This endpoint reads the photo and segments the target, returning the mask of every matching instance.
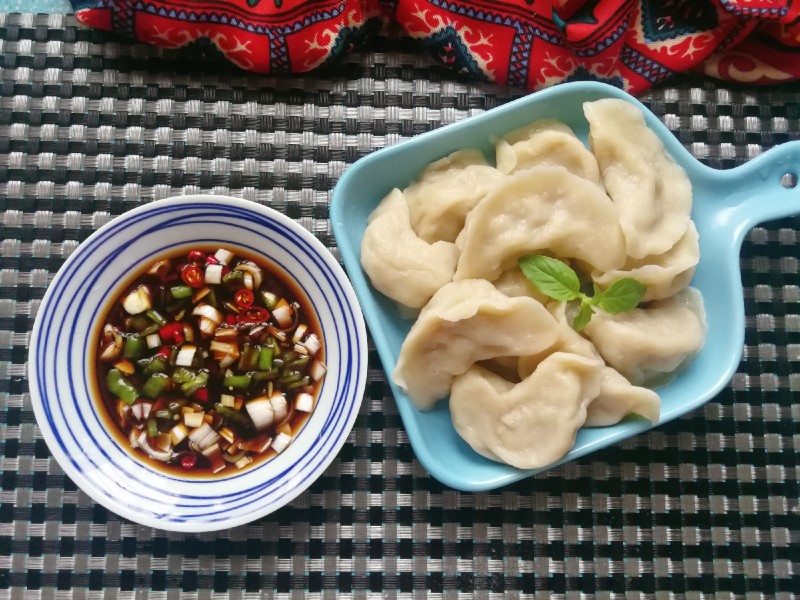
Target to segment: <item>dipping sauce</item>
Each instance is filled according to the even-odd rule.
[[[140,460],[175,475],[222,476],[233,474],[285,450],[313,411],[320,384],[326,373],[323,342],[317,319],[308,301],[268,265],[225,248],[214,249],[200,248],[188,252],[162,257],[134,277],[121,296],[110,307],[99,330],[95,363],[99,393],[116,436]]]

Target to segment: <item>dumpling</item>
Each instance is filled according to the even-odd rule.
[[[661,400],[656,392],[648,388],[632,385],[626,378],[613,368],[606,366],[603,370],[599,395],[588,405],[585,427],[600,427],[612,425],[617,423],[629,414],[638,414],[655,424],[659,421]]]
[[[518,375],[518,371],[519,357],[515,356],[503,356],[477,362],[476,364],[489,370],[508,381],[517,382],[521,380]]]
[[[474,366],[454,379],[450,399],[450,409],[454,427],[461,437],[477,452],[488,458],[526,469],[544,467],[563,457],[574,444],[576,432],[585,422],[587,405],[599,394],[603,361],[560,352],[544,359],[529,377],[516,385],[479,366]]]
[[[558,325],[558,337],[554,344],[535,354],[521,355],[518,362],[518,374],[521,380],[529,377],[540,363],[548,356],[558,352],[563,352],[577,355],[593,359],[601,359],[600,355],[591,342],[571,327],[566,312],[567,303],[550,301],[546,306]]]
[[[496,142],[496,159],[497,169],[504,174],[510,174],[536,166],[562,166],[576,175],[599,184],[601,182],[599,168],[595,157],[574,134],[568,126],[556,120],[540,120],[520,129],[511,132]]]
[[[595,314],[584,330],[607,363],[635,385],[659,385],[702,348],[706,327],[701,294],[692,288],[687,288],[671,297],[654,302],[645,308],[639,308],[617,315],[611,315],[601,311]]]
[[[584,104],[584,112],[590,126],[590,144],[599,165],[606,190],[619,209],[619,218],[625,237],[628,256],[637,259],[665,253],[676,244],[686,231],[692,206],[692,186],[684,170],[673,161],[654,132],[648,128],[640,110],[630,103],[619,99],[603,99]]]
[[[371,215],[361,244],[361,263],[373,286],[386,296],[410,308],[421,308],[436,291],[452,279],[458,259],[458,252],[454,244],[447,242],[428,243],[417,237],[410,225],[407,205],[401,191],[395,188],[381,203]]]
[[[555,119],[539,119],[505,134],[502,139],[511,145],[526,141],[537,134],[546,131],[552,131],[569,134],[573,134],[572,129],[562,121]]]
[[[500,275],[501,276],[492,282],[497,289],[506,295],[512,297],[516,297],[527,296],[535,299],[545,305],[552,300],[536,288],[522,272],[518,266],[515,266]]]
[[[590,427],[613,425],[630,413],[638,414],[653,422],[658,422],[660,411],[660,399],[657,393],[650,389],[633,385],[613,368],[604,365],[599,393],[588,406],[585,426]],[[548,309],[559,324],[559,337],[555,344],[540,354],[520,357],[517,364],[517,373],[520,379],[528,378],[546,357],[556,352],[564,352],[578,355],[591,359],[601,360],[601,356],[592,343],[577,332],[570,326],[566,313],[566,302],[550,302]]]
[[[577,258],[596,269],[605,271],[620,268],[625,262],[625,246],[616,208],[600,187],[571,173],[561,166],[546,166],[532,168],[507,177],[486,196],[468,215],[459,243],[462,249],[454,279],[497,279],[504,271],[514,267],[521,256],[548,250],[561,257]]]
[[[488,192],[497,183],[503,178],[503,174],[489,165],[480,151],[473,149],[457,151],[442,159],[431,164],[425,169],[417,180],[403,191],[409,207],[410,220],[412,227],[420,238],[429,243],[440,241],[453,242],[463,227],[466,215]]]
[[[666,298],[685,288],[690,282],[694,274],[696,266],[699,262],[699,236],[694,223],[690,221],[686,232],[676,245],[665,253],[657,256],[651,256],[640,259],[628,259],[622,269],[605,272],[594,271],[591,275],[594,282],[604,288],[621,278],[628,277],[633,278],[648,286],[642,301],[647,302]]]
[[[393,377],[394,382],[404,389],[417,407],[422,410],[428,410],[440,399],[448,394],[453,377],[466,371],[474,362],[517,353],[534,354],[554,343],[558,336],[558,325],[541,303],[529,298],[510,298],[499,292],[489,282],[482,280],[466,280],[447,284],[437,292],[421,312],[402,345]]]

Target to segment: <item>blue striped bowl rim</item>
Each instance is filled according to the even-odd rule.
[[[50,285],[38,311],[31,338],[28,367],[32,401],[37,422],[54,457],[80,488],[111,511],[138,523],[169,530],[193,532],[217,530],[246,523],[270,513],[293,499],[315,481],[337,454],[351,430],[362,400],[367,368],[367,341],[363,317],[350,282],[332,255],[313,235],[284,215],[253,202],[218,196],[188,196],[153,202],[123,214],[95,232],[69,257]],[[182,479],[155,470],[134,458],[103,426],[98,405],[92,398],[93,365],[89,364],[98,317],[121,291],[125,270],[174,250],[197,245],[221,244],[265,256],[292,278],[315,307],[324,338],[328,370],[314,413],[286,451],[257,467],[219,479]]]

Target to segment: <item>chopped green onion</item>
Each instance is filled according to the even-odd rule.
[[[278,434],[273,442],[272,447],[275,451],[275,452],[280,453],[284,451],[292,441],[292,437],[282,432]]]
[[[319,351],[321,347],[321,343],[319,339],[316,335],[312,333],[307,338],[303,344],[307,350],[309,354],[313,356]]]
[[[310,393],[302,392],[297,395],[295,403],[296,410],[303,412],[310,413],[313,408],[313,398]]]
[[[234,253],[229,250],[224,248],[219,248],[213,256],[223,265],[228,265],[232,261],[234,257]]]
[[[219,264],[210,264],[206,266],[205,275],[204,279],[206,284],[216,285],[221,283],[222,279],[222,275],[223,265]]]
[[[155,417],[158,419],[165,419],[170,420],[172,419],[172,415],[170,411],[165,409],[161,410],[160,410],[155,413]]]
[[[186,367],[193,366],[193,362],[197,351],[197,347],[190,344],[186,344],[181,347],[176,359],[176,365],[180,367]]]
[[[326,365],[319,360],[315,360],[312,364],[309,370],[309,374],[314,381],[318,381],[324,377],[326,373],[327,369]]]
[[[158,333],[152,333],[145,338],[148,349],[153,349],[157,348],[161,345],[161,341],[160,337]]]
[[[140,285],[129,294],[126,297],[123,301],[123,307],[129,314],[134,315],[144,312],[152,307],[152,300],[150,292],[146,285]]]

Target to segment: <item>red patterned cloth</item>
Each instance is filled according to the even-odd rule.
[[[395,20],[403,30],[447,65],[477,78],[534,90],[567,80],[592,79],[606,81],[637,94],[677,72],[692,70],[729,80],[759,85],[800,79],[800,3],[789,0],[72,0],[78,20],[88,26],[112,31],[167,48],[196,47],[205,53],[219,54],[244,69],[260,72],[307,72],[365,44],[390,20]]]

